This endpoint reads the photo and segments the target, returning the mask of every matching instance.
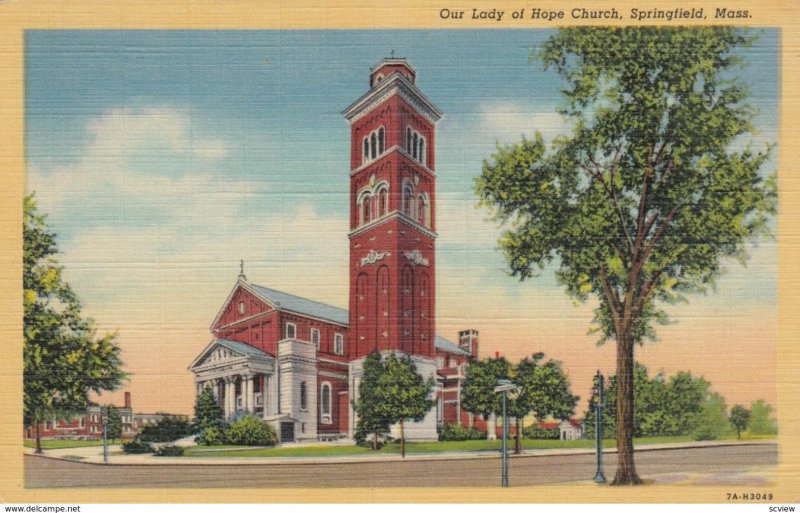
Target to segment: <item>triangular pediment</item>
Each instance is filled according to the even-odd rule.
[[[231,292],[217,315],[212,323],[211,328],[212,332],[224,327],[265,313],[274,310],[274,305],[270,304],[261,297],[248,289],[246,283],[239,281]]]
[[[222,366],[230,363],[239,362],[243,359],[249,359],[255,357],[259,359],[267,358],[272,360],[271,356],[258,349],[243,343],[221,339],[217,339],[210,343],[200,354],[189,367],[190,371],[198,368],[212,366]]]

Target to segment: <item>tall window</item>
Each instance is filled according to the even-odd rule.
[[[244,301],[240,301],[238,305],[238,308],[239,314],[244,314],[245,312],[245,303]]]
[[[306,410],[308,405],[307,394],[307,386],[304,380],[300,385],[300,410]]]
[[[403,211],[407,216],[412,217],[413,205],[413,192],[410,184],[406,184],[403,189]]]
[[[421,163],[426,164],[426,160],[425,152],[426,148],[425,139],[422,135],[408,127],[406,130],[406,144],[405,146],[408,156]]]
[[[388,210],[388,192],[386,188],[382,188],[378,194],[378,217],[381,217],[387,214]]]
[[[311,331],[311,342],[312,342],[318,351],[320,348],[320,332],[317,328],[312,328]]]
[[[331,386],[327,382],[322,384],[321,389],[321,417],[323,423],[331,423]]]
[[[285,338],[290,339],[295,339],[296,337],[296,325],[293,323],[287,323],[286,325],[285,334]]]
[[[426,225],[426,206],[424,198],[421,194],[417,200],[417,220],[421,225]]]
[[[364,137],[362,149],[362,164],[375,159],[385,152],[386,141],[385,138],[385,127],[381,127],[375,130],[374,130]]]
[[[371,196],[365,196],[363,200],[363,208],[362,223],[369,223],[372,219],[371,206],[372,200]]]
[[[334,337],[334,353],[341,356],[344,352],[344,338],[342,334],[336,333]]]

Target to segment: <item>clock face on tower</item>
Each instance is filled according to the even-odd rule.
[[[435,311],[435,163],[434,147],[435,125],[442,115],[415,85],[416,72],[406,60],[390,58],[382,61],[370,72],[370,90],[343,112],[351,127],[350,213],[350,356],[357,358],[375,351],[395,350],[411,355],[432,357],[434,353]]]

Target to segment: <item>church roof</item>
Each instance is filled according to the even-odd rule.
[[[247,344],[241,342],[224,339],[215,339],[215,343],[220,346],[226,347],[226,348],[246,356],[269,356],[267,353]]]
[[[273,289],[264,287],[250,283],[248,283],[248,288],[279,309],[289,311],[308,316],[331,321],[347,326],[349,322],[349,317],[348,310],[307,299]]]
[[[463,349],[457,345],[438,335],[435,338],[435,348],[438,350],[451,353],[454,353],[467,356],[471,356],[471,353]]]

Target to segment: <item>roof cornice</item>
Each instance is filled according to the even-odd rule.
[[[352,124],[371,111],[377,106],[393,96],[398,95],[411,105],[424,117],[434,124],[442,118],[443,114],[420,90],[417,86],[400,73],[395,73],[375,86],[343,111],[344,117]]]

